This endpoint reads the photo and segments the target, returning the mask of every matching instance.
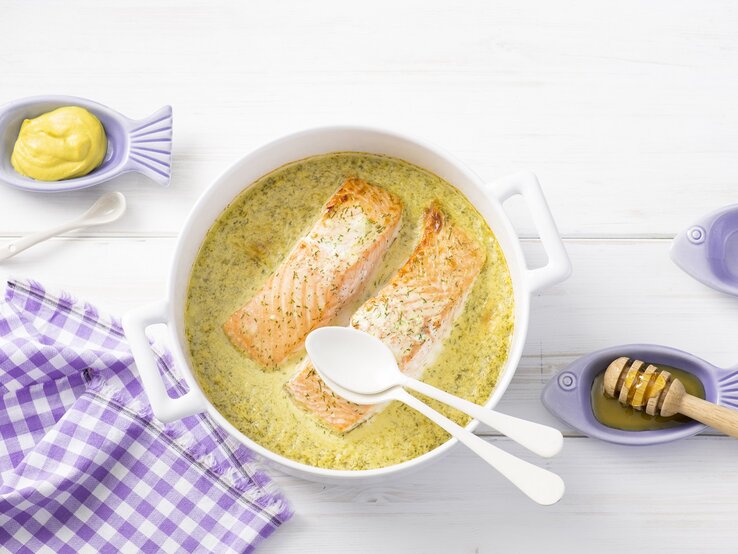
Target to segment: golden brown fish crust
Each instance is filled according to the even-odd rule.
[[[343,307],[358,295],[377,264],[396,236],[402,216],[402,203],[398,197],[386,190],[356,178],[346,180],[327,202],[312,229],[300,239],[274,273],[256,295],[224,323],[224,330],[233,344],[244,351],[259,363],[267,367],[274,367],[302,345],[309,332],[332,321]]]
[[[402,371],[416,379],[432,361],[437,350],[450,333],[454,320],[461,312],[467,297],[484,264],[486,255],[482,245],[448,220],[438,203],[434,202],[425,212],[421,238],[410,256],[388,284],[375,296],[366,301],[351,318],[351,325],[381,339],[393,352]],[[285,387],[297,405],[315,416],[328,427],[339,432],[349,431],[382,409],[382,406],[357,405],[334,394],[323,382],[310,361],[306,359]]]

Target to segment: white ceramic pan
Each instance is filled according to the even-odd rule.
[[[345,483],[378,479],[417,468],[446,453],[457,441],[452,440],[417,458],[385,468],[357,471],[324,469],[296,462],[260,446],[228,422],[207,399],[198,385],[190,365],[184,326],[184,306],[191,269],[205,235],[218,216],[235,197],[258,178],[287,163],[314,155],[340,151],[366,152],[394,156],[422,167],[441,177],[459,189],[486,219],[500,244],[509,266],[515,297],[514,330],[509,356],[495,388],[486,405],[491,408],[496,405],[509,385],[521,356],[527,332],[531,295],[566,278],[570,272],[570,263],[554,222],[535,175],[529,172],[520,173],[493,183],[486,183],[456,159],[434,146],[388,131],[357,127],[330,127],[303,131],[272,142],[241,159],[210,186],[195,205],[186,222],[177,243],[169,277],[167,299],[133,311],[124,316],[123,325],[154,413],[161,421],[170,421],[204,411],[247,446],[288,473],[313,480]],[[527,268],[518,238],[501,204],[513,195],[522,195],[532,215],[548,257],[547,265],[532,270]],[[162,323],[168,327],[168,347],[172,350],[175,362],[189,386],[189,393],[174,400],[167,395],[145,333],[146,327]],[[472,430],[478,422],[472,421],[468,427]]]

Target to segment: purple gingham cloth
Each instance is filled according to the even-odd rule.
[[[36,282],[9,281],[0,310],[0,552],[27,553],[128,552],[249,552],[291,515],[290,508],[248,450],[205,415],[191,416],[173,424],[161,424],[152,415],[136,375],[134,365],[119,322],[64,294],[52,295]],[[159,365],[173,397],[183,393],[187,388],[175,374],[168,354],[159,354]]]

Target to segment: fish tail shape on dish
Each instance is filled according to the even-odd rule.
[[[263,366],[274,367],[302,345],[309,332],[332,321],[344,306],[358,295],[375,267],[394,239],[399,229],[403,208],[400,199],[389,191],[356,178],[350,178],[337,190],[324,206],[320,216],[310,231],[298,241],[275,272],[257,294],[226,321],[223,329],[233,344],[244,351]]]
[[[393,352],[400,368],[406,374],[415,378],[420,377],[425,367],[431,364],[444,340],[449,336],[455,319],[461,312],[472,286],[484,264],[486,255],[482,245],[448,220],[435,201],[425,212],[422,235],[412,254],[387,285],[375,296],[366,301],[351,318],[351,325],[382,340]],[[350,402],[335,394],[324,384],[310,361],[306,359],[301,364],[296,374],[286,385],[287,390],[297,405],[318,418],[324,425],[338,432],[349,431],[380,411],[384,406],[360,405]]]

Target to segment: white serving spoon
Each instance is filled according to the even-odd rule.
[[[393,387],[401,386],[412,389],[455,408],[490,426],[536,454],[545,457],[552,457],[559,453],[563,446],[563,434],[554,428],[497,412],[448,393],[437,388],[407,376],[400,371],[393,353],[383,342],[371,335],[351,327],[323,327],[310,334],[306,343],[311,359],[315,365],[319,363],[326,367],[323,371],[330,380],[345,389],[364,395],[380,394]]]
[[[433,421],[495,468],[531,499],[540,504],[549,505],[561,499],[565,488],[564,481],[558,475],[522,460],[494,446],[447,418],[404,390],[403,386],[409,378],[399,371],[393,354],[381,341],[370,335],[349,327],[325,327],[313,331],[306,340],[306,347],[311,360],[322,379],[337,394],[350,401],[360,404],[374,404],[398,400],[415,409]],[[536,443],[527,439],[516,422],[524,423],[523,430],[529,425],[535,434],[543,426],[501,414],[495,414],[503,417],[498,420],[503,428],[508,427],[525,442]],[[459,398],[421,383],[420,392],[426,393],[425,387],[432,389],[433,396],[442,401],[448,396],[456,403]],[[538,451],[550,452],[557,448],[535,446]],[[485,412],[495,413],[472,403],[468,403]],[[489,420],[488,414],[484,414],[484,419]],[[552,442],[544,439],[543,444]],[[400,373],[399,379],[394,373]]]
[[[38,233],[21,238],[0,248],[0,261],[6,260],[27,249],[39,243],[64,233],[74,230],[110,223],[117,220],[126,212],[126,198],[119,192],[108,192],[102,196],[83,214],[77,218],[68,222]]]

